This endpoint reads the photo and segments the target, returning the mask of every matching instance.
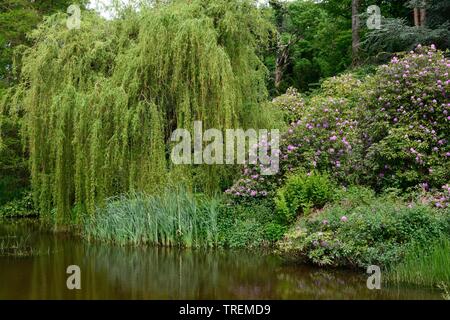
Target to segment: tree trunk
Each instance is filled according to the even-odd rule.
[[[421,8],[420,11],[420,26],[423,27],[426,25],[426,8]]]
[[[297,40],[296,38],[290,40],[287,44],[283,44],[280,39],[278,43],[276,62],[275,77],[275,87],[278,92],[283,78],[283,75],[289,61],[289,51],[291,47]]]
[[[352,62],[353,66],[357,66],[359,63],[360,40],[360,36],[359,32],[360,24],[359,12],[360,4],[360,0],[352,0]]]
[[[420,15],[419,8],[414,8],[414,25],[417,27],[421,26],[420,25]]]
[[[279,63],[279,59],[277,58],[276,68],[275,73],[275,82],[274,84],[277,91],[278,93],[280,85],[282,80],[283,72],[281,64]]]
[[[417,27],[425,27],[426,23],[426,17],[427,13],[426,6],[427,4],[425,0],[420,4],[420,7],[418,7],[414,8],[414,25]]]

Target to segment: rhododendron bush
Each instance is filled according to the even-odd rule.
[[[286,123],[290,123],[298,120],[301,116],[305,109],[305,101],[301,94],[299,93],[297,89],[293,88],[289,88],[285,94],[275,98],[272,102],[273,106],[281,111],[284,119]]]
[[[293,115],[299,113],[299,118],[291,123],[280,144],[280,172],[274,176],[262,177],[260,167],[249,165],[244,168],[243,175],[227,193],[240,199],[263,197],[274,195],[275,189],[281,185],[289,174],[300,169],[314,171],[327,172],[343,185],[364,184],[375,187],[379,190],[388,187],[394,187],[406,190],[420,184],[425,185],[427,189],[440,188],[450,180],[450,101],[449,96],[450,82],[448,74],[450,67],[450,60],[433,46],[429,47],[419,46],[416,50],[400,57],[394,57],[389,64],[379,67],[376,73],[361,80],[350,74],[332,78],[323,83],[321,92],[306,101],[294,91],[289,91],[286,95],[275,100],[274,104]]]
[[[427,187],[440,187],[450,180],[450,147],[449,143],[450,129],[450,59],[446,58],[443,52],[436,50],[435,46],[427,47],[420,47],[403,57],[394,57],[389,65],[380,67],[375,77],[369,80],[368,84],[374,91],[370,93],[371,104],[365,120],[367,135],[370,139],[367,152],[366,163],[372,173],[377,173],[376,184],[382,187],[388,187],[393,186],[403,188],[411,187],[420,183],[426,183]]]
[[[359,107],[361,99],[356,97],[362,94],[362,83],[349,74],[327,80],[323,85],[324,89],[323,94],[312,97],[303,107],[302,117],[292,123],[282,137],[280,144],[280,170],[277,175],[264,177],[260,175],[261,167],[252,165],[244,167],[243,176],[227,193],[239,198],[248,198],[263,197],[274,194],[275,189],[282,184],[288,174],[299,169],[310,171],[314,170],[331,172],[333,177],[344,183],[355,182],[359,178],[355,175],[361,168],[362,141],[359,135],[358,126],[358,115],[361,111]],[[278,104],[282,101],[293,101],[296,94],[289,90],[285,98],[278,98],[274,103]],[[283,110],[293,110],[282,104]],[[302,104],[305,100],[298,96]],[[351,90],[348,83],[352,83]],[[335,94],[337,90],[340,94]]]

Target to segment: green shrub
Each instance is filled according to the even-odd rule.
[[[285,94],[275,98],[272,102],[273,106],[278,109],[282,112],[285,123],[290,124],[300,119],[305,109],[305,101],[300,93],[294,88],[289,88]]]
[[[30,192],[26,192],[20,197],[5,204],[0,207],[0,218],[28,217],[32,216],[37,215],[37,213],[33,205],[33,201],[32,196]]]
[[[219,232],[219,240],[220,246],[235,248],[270,246],[283,237],[286,227],[278,223],[274,207],[273,202],[268,199],[253,200],[238,204],[232,202],[223,204],[220,210],[218,226]]]
[[[349,207],[339,203],[346,203],[343,198],[340,202],[326,207],[324,211],[312,217],[303,217],[289,232],[279,246],[282,252],[289,253],[319,265],[340,265],[364,267],[372,264],[387,266],[399,262],[413,244],[428,245],[448,232],[449,225],[448,212],[439,211],[426,206],[417,204],[407,205],[387,196],[371,200],[367,203]]]
[[[245,220],[236,220],[231,231],[228,235],[226,242],[226,246],[230,248],[253,248],[261,246],[264,241],[263,227],[259,222],[254,219],[247,219]]]
[[[270,242],[272,243],[276,243],[277,241],[281,240],[287,230],[287,227],[278,223],[274,222],[272,222],[265,225],[264,230],[264,238]]]
[[[280,222],[287,224],[293,222],[299,213],[308,213],[311,208],[322,208],[333,196],[334,185],[333,184],[327,175],[315,172],[309,173],[300,172],[288,178],[285,185],[278,190],[275,200],[276,208]]]
[[[342,207],[346,209],[352,209],[358,206],[362,205],[366,205],[374,201],[376,197],[376,193],[371,189],[367,187],[361,186],[351,186],[347,187],[337,188],[334,191],[333,198],[334,204],[337,204]]]

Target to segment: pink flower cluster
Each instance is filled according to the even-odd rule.
[[[262,164],[248,164],[244,166],[241,177],[233,186],[225,191],[225,193],[233,197],[242,199],[261,198],[267,197],[272,190],[270,187],[273,183],[281,184],[281,179],[278,175],[272,176],[264,176],[262,173],[266,166]],[[259,148],[261,146],[268,147],[270,153],[271,145],[271,141],[261,141],[253,147]],[[273,151],[277,153],[277,150]]]
[[[434,207],[438,208],[442,208],[442,209],[450,207],[450,184],[445,184],[447,185],[442,186],[441,191],[439,192],[434,193],[430,200]]]
[[[321,102],[319,106],[308,114],[304,116],[302,120],[291,123],[288,133],[283,140],[281,153],[284,167],[287,171],[300,166],[307,167],[306,169],[312,170],[317,168],[335,171],[339,170],[343,163],[348,163],[348,157],[351,153],[353,148],[351,141],[356,142],[355,130],[358,126],[358,122],[352,118],[344,111],[348,102],[344,99],[337,99],[329,97]]]

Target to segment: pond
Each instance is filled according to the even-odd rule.
[[[176,249],[120,247],[100,244],[91,244],[65,234],[54,234],[46,231],[35,222],[18,221],[14,222],[0,222],[0,238],[23,238],[33,249],[33,255],[21,257],[0,256],[0,299],[441,299],[440,292],[431,289],[411,287],[383,286],[381,290],[370,291],[366,286],[367,277],[364,272],[322,269],[308,266],[288,264],[275,255],[257,250],[251,251],[206,250],[182,250]],[[81,290],[68,290],[66,284],[67,277],[66,270],[69,265],[78,265],[81,270]]]

